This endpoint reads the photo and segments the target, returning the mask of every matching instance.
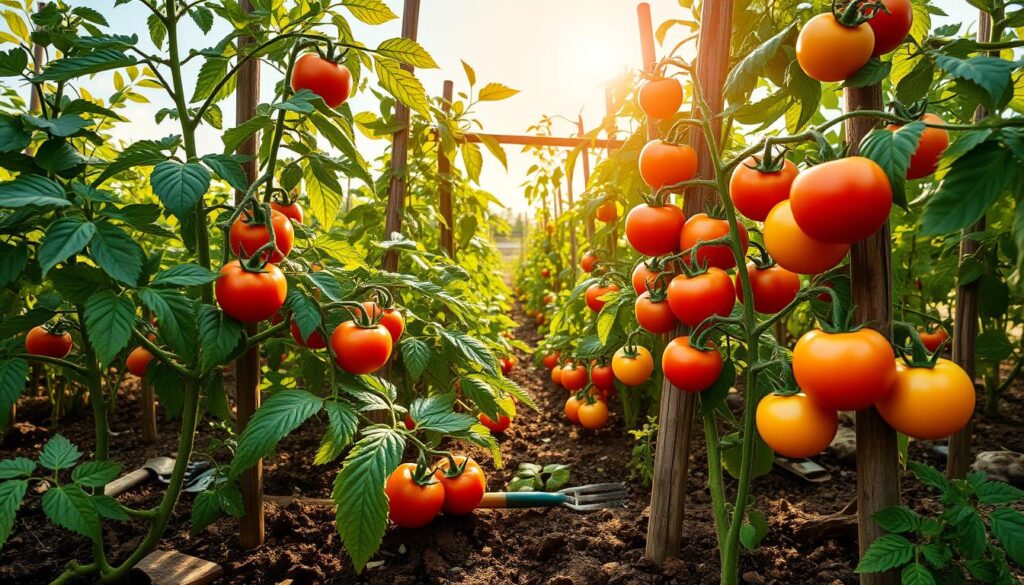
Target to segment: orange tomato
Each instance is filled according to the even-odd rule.
[[[765,220],[763,233],[764,245],[766,249],[779,266],[799,274],[817,274],[833,268],[844,259],[849,250],[849,244],[830,244],[815,240],[802,231],[794,219],[789,201],[785,200],[776,205]]]
[[[683,97],[683,90],[678,78],[660,78],[646,81],[640,88],[638,92],[638,101],[642,111],[649,117],[655,119],[668,119],[677,113],[682,103]]]
[[[625,346],[615,352],[612,361],[612,367],[614,375],[619,381],[628,386],[637,386],[648,381],[654,369],[654,363],[650,351],[641,346],[636,346],[636,356],[627,355]]]
[[[696,175],[697,167],[697,158],[696,151],[688,145],[680,145],[668,143],[657,138],[648,142],[641,151],[639,158],[639,170],[642,178],[648,186],[655,190],[691,179]]]
[[[797,37],[796,50],[797,60],[802,70],[813,79],[824,82],[833,82],[846,80],[863,67],[872,57],[875,42],[873,30],[866,24],[850,27],[840,24],[831,12],[815,15],[804,26]]]
[[[896,361],[895,383],[891,391],[877,402],[876,407],[883,418],[895,429],[912,438],[923,440],[938,440],[954,434],[967,425],[973,415],[976,399],[974,383],[962,368],[950,360],[939,358],[934,368],[910,367],[902,359]]]
[[[596,401],[582,403],[577,410],[577,416],[579,420],[579,424],[585,428],[592,430],[603,428],[607,423],[609,416],[607,404],[601,400],[594,400]]]
[[[762,399],[756,407],[756,423],[759,434],[768,446],[782,456],[793,458],[802,458],[814,456],[827,448],[834,438],[838,428],[838,416],[836,411],[820,406],[802,393],[791,395],[770,394]]]

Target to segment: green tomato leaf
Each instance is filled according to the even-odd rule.
[[[303,390],[282,389],[272,396],[256,411],[239,438],[235,456],[231,464],[231,476],[236,477],[243,471],[252,467],[260,459],[270,454],[280,440],[298,427],[323,407],[323,399]]]
[[[65,207],[71,205],[71,201],[66,198],[63,186],[51,179],[37,175],[22,174],[12,181],[0,182],[0,207],[17,209],[27,206],[50,207]]]
[[[90,461],[75,467],[71,476],[73,481],[80,486],[99,488],[104,486],[117,478],[121,470],[121,464],[110,461]]]
[[[314,460],[314,464],[323,465],[335,460],[351,442],[358,430],[359,421],[357,413],[349,404],[338,401],[328,401],[323,404],[328,417],[328,425]]]
[[[109,366],[131,339],[135,317],[136,307],[130,297],[117,295],[109,291],[99,291],[90,296],[85,305],[85,330],[89,342],[95,350],[100,363],[105,366]]]
[[[445,434],[469,430],[477,421],[475,417],[462,413],[454,412],[454,406],[455,398],[454,394],[440,394],[416,399],[410,406],[410,415],[415,422],[417,430],[433,431]]]
[[[361,571],[379,548],[387,525],[388,499],[384,491],[384,485],[387,478],[399,464],[405,445],[404,437],[392,429],[378,426],[368,428],[346,457],[343,467],[336,477],[332,492],[332,498],[336,504],[336,526],[357,572]]]
[[[49,62],[42,73],[33,77],[33,83],[67,81],[83,76],[137,64],[136,58],[116,49],[105,49],[96,51],[83,55],[60,59]]]
[[[398,352],[410,380],[415,381],[419,379],[429,364],[433,353],[430,347],[422,340],[412,337],[406,337],[398,343]]]
[[[0,550],[3,547],[9,537],[14,525],[16,514],[22,503],[28,486],[28,480],[16,480],[10,481],[0,482]]]
[[[55,471],[62,469],[67,469],[75,465],[81,454],[77,447],[61,434],[56,434],[45,443],[39,457],[39,464],[48,469]]]
[[[150,284],[155,287],[181,287],[198,286],[214,282],[219,276],[219,274],[201,266],[194,264],[179,264],[159,272]]]
[[[20,397],[26,386],[29,370],[28,362],[22,359],[12,359],[0,361],[0,427],[5,427],[12,407]]]
[[[874,130],[865,137],[859,148],[860,154],[874,161],[885,171],[893,190],[893,202],[906,210],[907,204],[905,185],[907,171],[909,167],[911,158],[916,150],[926,125],[921,122],[912,122],[894,131],[883,129]]]
[[[859,562],[855,570],[856,573],[867,573],[882,572],[901,567],[912,560],[914,552],[914,545],[903,536],[892,534],[880,537],[872,543]]]
[[[19,457],[14,459],[0,460],[0,480],[30,477],[37,467],[35,462],[30,459],[22,457]]]
[[[1003,546],[1008,556],[1020,565],[1024,565],[1024,514],[1010,508],[1000,508],[993,511],[990,516],[990,523],[993,534]]]
[[[136,286],[141,275],[145,254],[141,246],[126,232],[112,223],[102,221],[94,224],[96,231],[90,242],[90,248],[93,260],[112,278],[132,287]]]
[[[209,171],[200,164],[191,162],[183,164],[176,161],[166,161],[158,164],[153,168],[150,178],[153,191],[168,210],[179,218],[183,218],[190,213],[195,206],[209,190],[211,179]]]
[[[198,332],[202,348],[201,367],[202,371],[208,371],[215,367],[224,363],[239,350],[243,339],[243,328],[239,323],[211,305],[204,304],[199,307],[198,316]]]
[[[88,494],[76,484],[52,487],[43,494],[42,501],[42,509],[52,523],[87,537],[95,541],[100,538],[100,523],[99,516]]]
[[[357,19],[366,24],[375,25],[381,24],[399,18],[383,0],[344,0],[340,3],[345,6]]]
[[[921,220],[921,235],[940,235],[954,232],[977,222],[999,197],[1003,195],[1017,176],[1017,166],[1011,152],[996,141],[992,140],[980,144],[956,160],[936,191],[926,203]]]

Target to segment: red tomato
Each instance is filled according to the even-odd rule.
[[[237,259],[226,264],[221,268],[219,277],[215,283],[215,295],[218,303],[224,312],[235,319],[244,323],[254,323],[272,318],[284,304],[287,292],[287,282],[281,270],[275,264],[266,264],[261,272],[251,272],[244,269]]]
[[[868,63],[872,55],[875,43],[872,28],[866,24],[850,27],[840,24],[831,12],[825,12],[812,17],[799,32],[796,45],[796,57],[801,68],[810,78],[823,82],[833,82],[846,80]]]
[[[686,221],[680,236],[680,249],[685,253],[702,241],[709,241],[730,234],[729,222],[724,219],[713,218],[704,213],[699,213],[692,216]],[[700,247],[696,255],[699,266],[717,267],[723,270],[728,270],[736,266],[736,261],[731,247],[724,244]],[[747,230],[742,223],[737,223],[738,227],[741,249],[745,252],[749,244],[749,238]]]
[[[885,224],[892,206],[892,188],[884,170],[876,163],[868,158],[855,156],[819,164],[799,174],[793,183],[790,195],[792,214],[802,231],[812,238],[827,243],[851,244],[864,239],[876,232]]]
[[[542,313],[538,313],[536,316],[536,322],[539,326],[544,324],[546,320],[546,316]]]
[[[913,11],[909,0],[881,0],[889,13],[878,9],[867,23],[873,31],[874,37],[874,45],[872,56],[880,56],[892,51],[902,44],[910,32],[913,24]]]
[[[562,367],[557,365],[551,369],[550,376],[551,381],[557,386],[562,386]]]
[[[557,366],[561,355],[557,352],[550,353],[544,356],[543,360],[543,364],[546,368],[551,369]]]
[[[792,353],[792,367],[797,384],[810,398],[822,407],[835,410],[860,410],[871,406],[892,390],[896,377],[896,368],[894,352],[888,340],[875,330],[862,329],[854,332],[840,333],[828,333],[821,330],[813,330],[803,335],[797,342]]]
[[[659,282],[659,275],[665,274],[664,284],[671,280],[672,273],[668,271],[653,272],[644,262],[637,265],[632,274],[631,279],[632,285],[638,296],[648,290],[647,283],[650,282],[652,286],[658,287]]]
[[[662,356],[662,367],[665,377],[675,386],[685,392],[701,392],[711,387],[719,377],[724,366],[721,354],[708,343],[713,348],[705,351],[695,348],[690,345],[688,336],[681,336],[674,339],[667,344]]]
[[[756,422],[758,431],[765,443],[780,455],[791,458],[803,458],[810,457],[824,451],[835,437],[838,427],[838,416],[835,410],[822,407],[802,393],[792,395],[771,394],[763,398],[758,404],[756,412]]]
[[[270,204],[272,209],[281,213],[287,217],[299,223],[303,223],[304,214],[302,208],[296,201],[289,204],[281,203],[273,200]]]
[[[906,175],[907,179],[918,179],[932,175],[937,169],[942,155],[949,146],[949,135],[945,129],[926,127],[923,132],[916,150],[912,156]],[[933,114],[928,113],[921,118],[925,123],[944,124],[944,120]],[[889,124],[888,129],[894,131],[900,127]]]
[[[585,293],[586,304],[593,312],[599,312],[607,302],[599,298],[611,292],[616,292],[620,290],[619,286],[613,283],[608,284],[603,286],[595,283],[589,286]]]
[[[795,299],[800,289],[800,280],[798,275],[777,265],[760,270],[754,263],[748,263],[747,267],[754,301],[754,308],[758,313],[771,314],[779,312]],[[739,274],[735,278],[735,286],[738,300],[742,303],[744,299]]]
[[[572,394],[567,400],[565,404],[564,411],[567,419],[573,424],[579,424],[578,410],[583,401],[577,398],[575,394]]]
[[[729,188],[730,198],[738,211],[751,220],[764,221],[771,209],[780,202],[788,199],[791,185],[799,172],[795,164],[788,160],[784,161],[783,166],[779,171],[766,173],[754,168],[758,163],[757,159],[750,157],[736,167],[730,179]]]
[[[144,347],[138,346],[130,353],[126,359],[126,367],[129,372],[138,377],[144,377],[148,369],[148,365],[153,360],[154,355]]]
[[[481,412],[478,416],[479,421],[493,433],[501,433],[507,430],[510,425],[510,419],[507,415],[499,414],[498,421],[494,421],[485,414]]]
[[[876,405],[881,416],[897,431],[919,440],[938,440],[954,434],[967,425],[973,415],[976,399],[976,391],[972,380],[962,368],[949,360],[940,358],[933,368],[911,367],[902,360],[896,362],[896,380],[892,391],[877,401]]]
[[[677,113],[682,103],[683,97],[682,86],[677,78],[660,78],[646,81],[640,88],[638,92],[638,99],[641,109],[649,118],[658,119],[668,119]]]
[[[799,274],[817,274],[828,270],[839,264],[845,257],[849,250],[849,244],[829,244],[815,240],[802,231],[793,217],[790,201],[786,200],[776,205],[765,220],[763,233],[764,239],[764,246],[779,266]]]
[[[331,346],[335,356],[336,363],[344,370],[353,374],[366,374],[374,372],[383,367],[390,357],[393,345],[391,334],[384,326],[379,324],[368,327],[361,327],[354,321],[344,321],[333,332],[331,338]]]
[[[590,379],[594,387],[604,392],[610,392],[615,390],[614,377],[613,371],[611,365],[605,365],[593,364],[590,370]]]
[[[426,525],[440,513],[445,500],[445,489],[441,483],[436,480],[436,476],[431,478],[431,482],[426,485],[419,485],[414,478],[416,463],[403,463],[394,470],[387,480],[384,491],[388,497],[389,515],[390,520],[400,527],[409,528],[418,528]]]
[[[290,84],[293,91],[307,89],[320,96],[329,107],[336,108],[344,103],[349,98],[351,87],[351,74],[346,66],[323,59],[319,55],[311,53],[302,56],[295,62]]]
[[[384,326],[389,332],[392,338],[392,342],[396,343],[404,331],[405,325],[405,321],[401,312],[394,308],[382,309],[376,302],[370,301],[365,301],[362,303],[364,308],[371,318],[375,320],[380,315],[380,324]]]
[[[405,413],[403,422],[407,430],[413,430],[416,428],[416,424],[414,420],[409,413]]]
[[[644,292],[636,299],[634,310],[635,316],[640,327],[653,334],[659,334],[668,333],[677,325],[677,321],[671,310],[667,301],[661,301],[655,302],[651,300],[650,292]]]
[[[264,224],[253,222],[248,218],[241,216],[235,220],[229,231],[229,236],[231,248],[235,255],[245,258],[252,256],[258,249],[269,242],[269,233]],[[291,222],[283,213],[276,211],[271,211],[271,222],[274,228],[274,233],[276,250],[264,254],[261,258],[269,257],[270,262],[277,263],[287,256],[293,247],[294,233]]]
[[[440,483],[444,488],[445,499],[442,509],[445,514],[461,515],[470,513],[478,506],[486,490],[486,477],[480,466],[471,458],[464,456],[455,456],[456,468],[452,468],[449,459],[445,458],[438,463]],[[457,467],[462,467],[461,473],[457,472]]]
[[[929,352],[935,352],[942,344],[944,342],[949,339],[949,335],[945,329],[941,327],[931,332],[925,331],[919,332],[920,337],[923,344]]]
[[[589,273],[593,271],[598,261],[598,257],[592,253],[586,253],[581,259],[580,263],[581,269],[585,272]]]
[[[36,326],[31,329],[26,336],[25,341],[25,349],[28,354],[46,356],[56,358],[63,358],[70,354],[72,347],[72,338],[69,332],[64,332],[58,335],[50,333],[47,329],[41,326]]]
[[[609,223],[613,222],[617,219],[618,213],[617,207],[615,201],[607,201],[597,208],[595,215],[597,219],[605,223]]]
[[[669,284],[667,292],[669,306],[676,318],[691,327],[695,327],[712,315],[729,316],[735,304],[735,289],[732,281],[726,272],[717,268],[710,268],[707,272],[690,278],[684,274],[677,275]]]
[[[645,204],[640,204],[632,209],[627,216],[625,222],[625,233],[628,241],[632,247],[645,256],[659,256],[673,253],[679,250],[679,238],[686,220],[685,216],[680,208],[671,204],[659,206],[652,206]]]
[[[506,376],[511,372],[515,364],[515,358],[511,356],[506,357],[502,357],[500,360],[500,365],[502,374]]]
[[[580,405],[577,411],[577,415],[580,425],[587,429],[592,430],[603,428],[607,423],[609,417],[607,404],[601,400],[596,400],[592,402],[585,402]]]
[[[561,369],[561,384],[567,390],[574,392],[583,389],[587,383],[588,372],[585,366],[581,364],[571,362]]]
[[[321,332],[317,329],[312,332],[307,339],[303,339],[299,328],[296,322],[293,320],[290,325],[290,330],[292,338],[300,345],[312,349],[324,349],[326,346],[326,342]]]
[[[544,277],[545,279],[550,277],[550,270],[547,268],[543,268],[540,273],[543,279]]]
[[[641,151],[639,158],[639,171],[644,182],[654,190],[692,179],[697,173],[697,156],[695,150],[689,146],[667,143],[657,138],[648,142]]]

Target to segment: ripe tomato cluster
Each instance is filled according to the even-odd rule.
[[[392,472],[385,485],[385,492],[389,501],[389,519],[397,525],[406,528],[417,528],[427,525],[439,514],[462,515],[470,513],[480,504],[486,490],[486,478],[480,466],[471,458],[461,455],[441,459],[432,471],[412,463],[403,463]]]
[[[612,366],[593,359],[589,367],[581,362],[572,360],[560,365],[558,353],[552,353],[545,356],[543,362],[551,371],[552,384],[565,388],[571,394],[565,404],[565,415],[571,423],[592,430],[603,428],[607,423],[609,416],[608,400],[617,394]]]
[[[913,11],[909,0],[883,0],[881,8],[875,8],[876,0],[855,0],[846,5],[840,13],[836,4],[831,12],[819,14],[811,18],[800,31],[796,45],[797,60],[802,70],[813,79],[824,82],[835,82],[847,80],[866,65],[870,59],[889,53],[903,43],[913,26]]]

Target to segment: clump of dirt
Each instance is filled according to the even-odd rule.
[[[238,549],[236,519],[222,519],[198,536],[189,536],[189,494],[180,502],[161,545],[222,564],[226,572],[223,583],[276,584],[289,579],[294,583],[359,583],[375,585],[451,584],[615,585],[619,584],[718,583],[719,575],[716,540],[711,515],[704,448],[695,436],[683,543],[679,558],[658,567],[644,560],[650,493],[640,485],[631,484],[628,505],[582,515],[563,508],[480,511],[465,517],[440,517],[425,529],[390,529],[374,562],[357,576],[337,535],[332,508],[296,503],[286,506],[266,505],[266,545],[250,552]],[[856,526],[839,519],[822,526],[821,517],[836,513],[855,498],[856,473],[852,466],[826,454],[816,459],[834,478],[825,485],[812,485],[776,472],[754,481],[758,508],[767,514],[771,531],[758,549],[742,556],[742,582],[756,584],[856,584]],[[566,391],[550,387],[546,371],[532,368],[528,355],[524,355],[510,376],[536,396],[540,412],[522,411],[499,441],[506,467],[495,470],[484,451],[470,450],[487,472],[489,490],[502,490],[521,462],[571,464],[573,484],[624,481],[633,444],[614,408],[609,427],[593,433],[570,425],[562,415]],[[0,556],[0,582],[28,584],[45,583],[57,576],[69,559],[88,560],[90,548],[85,540],[47,524],[36,497],[29,497],[19,513],[14,532]],[[312,461],[322,433],[322,423],[313,422],[287,437],[264,466],[266,494],[328,498],[338,464],[316,467]],[[58,429],[47,426],[48,406],[42,399],[24,399],[19,406],[19,422],[0,447],[0,457],[33,456],[52,433],[61,432],[85,451],[92,447],[92,426],[87,414]],[[137,387],[125,386],[111,425],[120,434],[112,440],[112,458],[130,465],[173,452],[178,421],[161,420],[161,437],[157,445],[143,445],[137,433]],[[1024,391],[1019,384],[1008,393],[999,418],[978,417],[976,448],[1024,451],[1024,437],[1018,431],[1024,420]],[[138,523],[109,523],[105,536],[112,563],[126,557],[145,535]],[[152,506],[159,500],[161,485],[152,482],[121,497],[133,506]],[[934,503],[933,495],[908,479],[904,483],[904,501],[924,509]],[[939,466],[943,464],[926,443],[911,446],[911,458]],[[528,343],[536,343],[536,330],[521,313],[516,335]],[[214,426],[202,427],[198,446],[219,434]]]

